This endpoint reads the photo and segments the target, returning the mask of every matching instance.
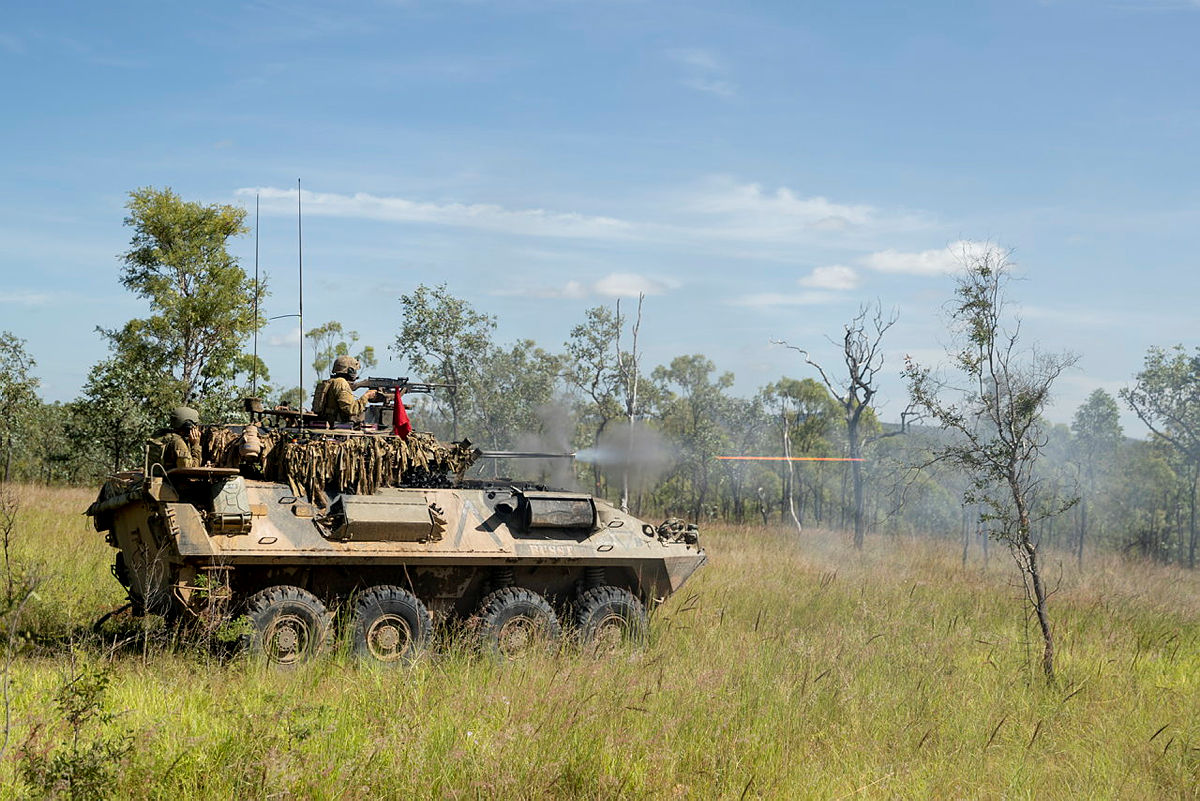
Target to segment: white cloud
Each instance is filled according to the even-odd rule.
[[[723,66],[712,52],[698,48],[675,48],[667,51],[667,56],[678,63],[694,69],[710,72],[723,71]]]
[[[593,285],[593,289],[596,294],[609,297],[635,297],[640,294],[651,295],[660,295],[679,284],[675,282],[629,273],[612,273],[600,279]]]
[[[10,292],[0,292],[0,304],[7,304],[31,307],[44,306],[51,302],[54,298],[50,293],[31,291],[32,290],[19,290]]]
[[[760,293],[740,296],[731,300],[731,305],[754,308],[769,308],[776,307],[822,305],[838,300],[838,296],[830,292],[811,291],[796,293]]]
[[[304,215],[460,227],[536,238],[628,242],[656,242],[711,251],[711,242],[737,245],[739,257],[802,244],[831,242],[865,248],[881,235],[927,228],[928,222],[907,211],[884,212],[868,204],[843,203],[818,195],[806,196],[786,186],[768,188],[756,183],[743,183],[719,175],[692,186],[642,198],[629,198],[625,207],[645,209],[640,220],[536,208],[513,209],[494,204],[462,202],[435,202],[361,193],[345,194],[304,191],[302,197]],[[238,188],[236,196],[249,199],[259,194],[263,213],[293,216],[296,212],[296,188]],[[922,255],[884,251],[873,255],[872,269],[888,270],[895,261]]]
[[[668,278],[647,276],[631,273],[611,273],[591,283],[585,283],[572,279],[562,286],[499,290],[493,293],[499,295],[529,296],[543,298],[568,299],[582,299],[593,296],[610,297],[637,297],[640,293],[650,296],[663,294],[680,286],[679,282]]]
[[[578,281],[571,280],[553,295],[554,296],[569,299],[581,299],[585,297],[589,294],[589,288]]]
[[[733,97],[736,93],[736,86],[730,81],[699,78],[693,78],[684,80],[683,84],[688,87],[699,91],[715,95],[719,97],[726,98]]]
[[[358,193],[351,195],[312,192],[305,189],[302,194],[303,213],[307,215],[446,225],[534,236],[604,239],[629,235],[633,227],[631,223],[616,218],[568,213],[557,213],[539,209],[509,209],[492,204],[436,203]],[[235,194],[242,197],[260,196],[266,211],[293,213],[296,208],[296,189],[240,188]]]
[[[563,286],[547,286],[525,289],[506,289],[494,291],[492,294],[504,296],[529,296],[541,298],[562,299],[584,299],[592,294],[592,287],[576,280],[570,280]]]
[[[285,346],[294,347],[301,343],[301,332],[299,327],[295,326],[283,334],[270,335],[267,340],[268,345],[272,346],[281,347]]]
[[[816,267],[808,276],[800,278],[797,282],[802,286],[817,289],[836,290],[852,290],[858,287],[860,283],[860,278],[858,274],[853,268],[840,265]]]
[[[753,240],[794,238],[803,233],[837,231],[868,225],[876,221],[878,212],[871,206],[838,203],[821,196],[802,197],[786,186],[767,191],[758,183],[738,184],[727,178],[716,178],[707,182],[705,186],[681,200],[682,211],[710,218],[707,225],[698,226],[714,234]]]
[[[680,48],[666,51],[666,56],[680,66],[685,74],[682,80],[683,85],[692,89],[725,98],[734,96],[738,87],[728,79],[728,70],[723,61],[709,51],[698,48]]]
[[[927,250],[918,252],[903,252],[891,249],[870,254],[862,259],[863,266],[882,273],[933,276],[954,273],[962,268],[964,260],[970,260],[988,253],[997,253],[1001,250],[991,243],[966,240],[959,240],[944,248]]]

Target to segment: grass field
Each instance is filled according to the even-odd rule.
[[[1200,798],[1200,574],[1094,555],[1083,573],[1050,554],[1051,612],[1058,641],[1059,682],[1049,687],[1039,674],[1036,632],[1026,625],[1014,566],[997,546],[987,569],[977,562],[962,568],[956,544],[871,536],[863,553],[855,553],[842,534],[714,527],[701,532],[711,562],[653,617],[653,641],[643,653],[597,661],[569,652],[500,665],[453,648],[395,672],[365,668],[339,652],[299,671],[275,672],[241,658],[224,663],[198,648],[127,645],[114,651],[80,633],[124,596],[107,569],[113,553],[79,513],[93,496],[86,491],[15,488],[21,503],[13,556],[44,579],[23,620],[32,635],[10,667],[11,730],[0,768],[0,797],[14,798],[44,793],[22,780],[22,770],[54,758],[116,768],[94,778],[104,798],[1083,798]],[[72,677],[77,699],[101,675],[100,714],[70,726],[54,698]]]

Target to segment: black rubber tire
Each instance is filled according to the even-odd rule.
[[[628,590],[613,586],[601,586],[582,592],[575,604],[575,619],[580,643],[586,651],[600,655],[611,653],[623,647],[640,649],[646,644],[648,633],[648,618],[642,602]]]
[[[320,654],[329,640],[332,615],[321,601],[315,595],[299,587],[283,585],[262,590],[247,599],[245,611],[253,626],[253,631],[246,637],[248,649],[255,655],[265,657],[268,662],[281,667],[287,667],[305,662]]]
[[[362,592],[356,599],[353,635],[353,648],[356,656],[374,663],[389,665],[410,661],[428,646],[432,636],[432,623],[425,605],[414,595],[404,588],[392,585],[376,585]]]
[[[519,587],[504,587],[491,593],[482,600],[477,622],[480,646],[485,652],[508,659],[519,658],[537,649],[551,650],[562,635],[562,629],[554,610],[545,598],[531,590]]]
[[[145,603],[139,592],[133,589],[132,577],[124,556],[124,552],[118,551],[111,569],[113,575],[127,592],[127,597],[131,605],[131,614],[135,617],[142,617],[145,613]]]

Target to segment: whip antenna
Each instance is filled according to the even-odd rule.
[[[302,246],[302,214],[300,180],[298,177],[297,182],[297,204],[298,218],[297,222],[298,240],[299,304],[299,331],[298,352],[300,400],[300,411],[303,411],[305,393],[303,376],[304,372],[304,362],[303,341],[304,337],[303,324],[303,269]]]
[[[257,396],[258,339],[259,323],[259,193],[256,192],[255,241],[255,259],[254,296],[253,302],[254,312],[253,345],[252,380],[252,396]]]

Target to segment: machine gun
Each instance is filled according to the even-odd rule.
[[[407,436],[401,432],[402,427],[409,426],[409,420],[399,396],[408,393],[430,393],[437,389],[457,389],[455,384],[414,382],[405,377],[395,378],[369,377],[357,381],[352,384],[354,389],[366,388],[383,393],[382,405],[370,405],[364,411],[363,422],[369,424],[393,429],[398,435]]]
[[[406,377],[396,378],[369,377],[357,381],[352,384],[354,389],[368,388],[391,394],[398,390],[401,394],[420,393],[430,393],[437,389],[457,389],[456,384],[413,382]]]

